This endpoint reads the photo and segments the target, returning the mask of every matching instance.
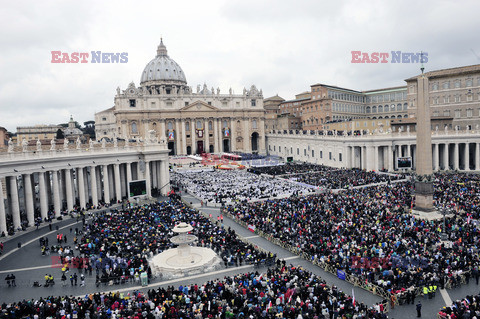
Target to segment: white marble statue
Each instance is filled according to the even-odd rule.
[[[22,150],[23,152],[27,152],[28,144],[27,140],[24,138],[23,137],[22,144]]]
[[[89,142],[89,146],[90,150],[93,150],[94,148],[94,143],[93,139],[90,139]]]
[[[76,144],[76,149],[80,149],[81,147],[81,142],[79,137],[77,137]]]
[[[53,151],[55,151],[55,147],[56,145],[55,139],[52,138],[50,142],[51,146],[50,150]]]
[[[106,142],[105,138],[102,138],[101,145],[102,148],[105,148],[106,146]]]
[[[14,148],[13,142],[11,137],[10,139],[9,137],[8,144],[8,151],[9,153],[13,152]]]
[[[114,148],[118,148],[118,143],[117,138],[114,138]]]
[[[38,139],[37,138],[36,147],[37,151],[41,151],[42,150],[41,145],[41,141]]]
[[[66,150],[68,149],[68,142],[69,144],[68,139],[64,138],[63,149]]]

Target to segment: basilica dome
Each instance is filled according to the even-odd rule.
[[[162,39],[157,49],[157,54],[155,58],[148,63],[142,73],[141,78],[140,84],[153,81],[156,82],[165,82],[170,83],[175,82],[183,84],[187,84],[186,78],[184,73],[181,67],[172,59],[168,56],[166,47],[163,43]]]

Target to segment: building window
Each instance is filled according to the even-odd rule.
[[[457,95],[455,97],[455,102],[460,102],[460,97],[461,96]]]
[[[342,162],[342,153],[339,153],[339,161]]]
[[[102,121],[106,121],[107,119],[108,118],[104,117],[103,116]]]
[[[252,122],[252,127],[253,129],[257,129],[257,122],[258,121],[254,120]]]
[[[456,111],[455,109],[455,118],[460,118],[461,116],[461,111],[457,109]]]
[[[299,155],[299,148],[297,148],[297,155]]]
[[[471,79],[467,79],[466,82],[466,87],[471,87],[473,84],[473,80]]]
[[[184,102],[184,105],[187,106],[189,105],[189,102]]]
[[[456,88],[460,88],[460,81],[455,81],[454,86]]]
[[[450,115],[450,110],[444,110],[443,115],[444,116],[449,117]]]
[[[196,124],[197,129],[202,129],[202,122],[201,121],[197,121]]]
[[[169,121],[167,125],[168,129],[171,130],[173,129],[173,123]]]
[[[130,107],[135,107],[136,105],[136,101],[134,99],[130,99],[129,101]]]
[[[209,120],[208,125],[209,130],[213,130],[213,124],[211,120],[210,122]]]
[[[209,100],[208,105],[210,105],[211,107],[212,103],[211,100],[210,102]]]
[[[137,125],[134,121],[131,125],[131,132],[134,134],[138,133]]]
[[[437,89],[438,91],[438,83],[434,83],[432,86],[432,90],[436,91]]]
[[[311,155],[313,159],[314,155],[314,150],[311,151],[312,155]]]
[[[467,109],[467,117],[471,118],[473,115],[473,109]]]
[[[472,94],[468,94],[467,97],[467,101],[471,102],[472,100],[473,102],[473,95]]]
[[[329,160],[332,160],[332,152],[329,152]]]
[[[251,102],[251,106],[254,107],[256,106],[256,100],[252,99]]]
[[[228,123],[227,120],[224,120],[223,123],[223,128],[227,128]],[[237,126],[238,125],[241,123],[237,122]]]
[[[188,122],[187,121],[185,125],[186,129],[186,130],[190,130],[190,123]]]
[[[151,107],[154,108],[155,108],[156,104],[155,102],[151,102]]]
[[[449,82],[444,82],[443,85],[443,89],[449,89]]]
[[[319,153],[321,159],[322,157],[323,159],[323,151],[320,151],[320,155]]]

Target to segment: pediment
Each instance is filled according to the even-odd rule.
[[[196,101],[180,109],[182,111],[216,111],[219,109],[215,107],[208,104],[208,103],[201,101]]]

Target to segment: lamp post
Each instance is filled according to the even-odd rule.
[[[447,209],[445,208],[442,209],[443,221],[443,230],[441,234],[440,235],[440,239],[444,241],[446,241],[448,238],[448,236],[446,232],[446,219]]]

